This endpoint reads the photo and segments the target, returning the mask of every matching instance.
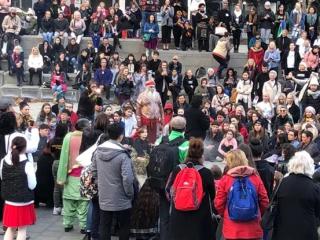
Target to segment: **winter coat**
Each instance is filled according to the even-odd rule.
[[[150,35],[150,39],[154,39],[158,37],[159,31],[159,25],[156,23],[152,23],[146,22],[144,26],[144,33],[149,33]]]
[[[275,20],[275,16],[272,10],[270,9],[265,9],[261,12],[260,17],[260,28],[267,29],[271,29],[273,28],[273,24]],[[265,20],[265,16],[269,15],[267,16],[270,16],[266,19]]]
[[[174,8],[170,6],[165,10],[163,6],[162,5],[160,12],[162,17],[161,26],[168,26],[172,27],[173,25]]]
[[[47,32],[54,32],[54,22],[52,18],[47,19],[47,18],[44,17],[41,22],[41,30],[46,33]]]
[[[300,240],[304,239],[313,240],[318,240],[317,228],[318,226],[317,221],[320,217],[320,188],[312,180],[312,179],[305,175],[292,173],[283,179],[280,186],[277,194],[278,202],[277,214],[276,214],[272,239],[275,240],[284,240],[288,239],[293,240]]]
[[[188,138],[192,137],[205,139],[206,135],[206,131],[208,130],[210,125],[210,121],[209,117],[204,114],[201,110],[197,108],[191,107],[185,111],[185,117],[187,121],[186,124],[186,129],[185,133]]]
[[[248,107],[251,107],[251,94],[253,87],[253,83],[251,80],[247,80],[245,81],[241,79],[238,83],[236,88],[238,95],[237,93],[236,101],[237,103],[242,101],[247,104],[248,104]]]
[[[104,211],[120,211],[132,208],[132,202],[134,195],[134,174],[132,162],[129,154],[123,146],[115,141],[109,140],[100,145],[99,146],[93,156],[92,165],[93,171],[93,175],[98,184],[100,209]]]
[[[76,43],[77,44],[71,45],[73,44],[68,44],[68,47],[67,45],[66,50],[68,57],[73,58],[77,58],[78,54],[79,56],[80,49],[80,45]]]
[[[185,77],[184,77],[183,81],[183,85],[184,89],[187,94],[193,94],[195,90],[195,89],[198,85],[198,81],[197,80],[193,75],[191,79],[190,80],[187,76]]]
[[[57,85],[57,83],[62,86],[63,93],[64,92],[68,91],[67,90],[67,84],[65,83],[66,77],[65,73],[64,72],[60,72],[59,76],[58,74],[57,76],[56,72],[53,72],[51,76],[51,88],[53,88],[53,86]]]
[[[252,58],[254,60],[256,67],[259,72],[261,72],[262,65],[264,56],[264,49],[262,47],[258,49],[254,48],[256,47],[251,47],[249,51],[248,58]]]
[[[209,198],[211,202],[215,196],[215,187],[213,183],[214,181],[212,174],[209,169],[204,167],[198,171],[202,180],[203,190],[205,194],[198,210],[192,211],[182,211],[176,210],[174,206],[172,208],[172,212],[170,218],[170,229],[172,229],[170,236],[176,240],[180,239],[187,240],[215,240],[215,230],[214,223],[212,220],[210,211]],[[172,182],[168,184],[170,186],[172,185],[177,175],[181,170],[179,166],[173,171],[172,178]]]
[[[264,60],[268,65],[268,69],[278,68],[280,64],[280,61],[281,59],[279,50],[277,49],[272,50],[272,51],[268,49],[268,50],[265,51]]]
[[[304,94],[304,95],[301,102],[302,102],[302,110],[304,113],[305,108],[309,106],[311,106],[315,108],[316,112],[316,114],[320,113],[320,103],[319,105],[320,99],[320,91],[312,92],[312,91],[308,89]]]
[[[215,48],[212,53],[215,56],[217,56],[221,58],[226,59],[229,51],[231,48],[229,40],[229,38],[228,38],[223,37],[219,39],[215,47]]]
[[[222,228],[223,236],[227,239],[261,239],[263,235],[263,231],[260,225],[261,217],[266,209],[269,202],[266,190],[261,179],[255,169],[247,166],[240,166],[229,170],[222,178],[219,183],[219,185],[214,202],[215,207],[219,215],[223,216],[223,230]],[[258,196],[259,204],[259,215],[257,219],[251,221],[241,222],[232,221],[229,217],[228,209],[227,204],[228,194],[231,188],[236,177],[245,177],[246,175],[252,183],[256,190]]]
[[[254,83],[253,90],[255,95],[259,97],[259,101],[261,101],[262,100],[263,90],[264,83],[268,81],[269,80],[269,76],[268,72],[266,73],[260,72],[256,77],[256,79]]]
[[[58,20],[60,19],[55,19],[54,22],[54,31],[57,32],[63,32],[67,33],[69,28],[69,23],[67,19]]]
[[[269,199],[271,198],[273,192],[274,182],[274,177],[275,169],[270,163],[265,160],[257,160],[259,161],[255,161],[256,168],[263,183],[268,195]]]
[[[281,85],[275,81],[271,81],[269,80],[263,84],[263,88],[262,91],[263,95],[266,94],[268,94],[270,98],[270,102],[274,103],[278,98],[281,92]]]
[[[315,69],[318,67],[319,63],[319,55],[317,54],[318,55],[313,54],[312,50],[311,50],[305,54],[304,57],[304,61],[307,65],[308,68]]]
[[[300,109],[294,102],[292,106],[288,106],[287,104],[288,110],[288,111],[291,115],[294,123],[298,123],[298,122],[300,118]]]
[[[287,123],[288,122],[293,124],[293,121],[291,117],[287,114],[284,118],[280,116],[280,115],[276,117],[275,121],[273,123],[274,125],[273,126],[276,131],[279,127],[280,127],[284,126],[286,122]]]
[[[306,15],[302,10],[301,17],[301,18],[299,22],[298,21],[297,16],[298,18],[298,14],[294,9],[290,14],[289,19],[292,27],[296,27],[302,29],[300,30],[304,30],[305,28],[305,19]],[[298,26],[295,26],[296,25]]]
[[[289,50],[285,50],[282,55],[281,60],[281,67],[282,69],[286,69],[288,68],[287,63],[287,59],[289,55]],[[297,69],[298,69],[298,67],[301,61],[300,55],[298,51],[296,50],[294,53],[294,68]]]
[[[277,38],[276,41],[276,45],[280,52],[283,53],[284,51],[288,51],[289,50],[289,46],[291,42],[291,39],[287,37],[286,37],[281,36]]]

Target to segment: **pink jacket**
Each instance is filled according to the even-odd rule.
[[[56,75],[55,72],[53,72],[51,78],[51,88],[53,88],[53,86],[57,85],[57,83],[61,85],[63,92],[66,92],[67,90],[67,84],[65,82],[66,77],[64,73],[62,71],[60,75]]]
[[[310,51],[306,53],[304,57],[304,61],[307,65],[308,68],[310,68],[314,69],[318,67],[319,61],[319,56],[312,53],[312,51]]]

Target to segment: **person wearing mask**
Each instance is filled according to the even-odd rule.
[[[109,102],[110,96],[110,92],[113,75],[111,71],[107,66],[107,60],[106,58],[102,58],[100,63],[101,65],[102,66],[98,69],[96,71],[94,75],[94,79],[97,83],[97,86],[102,90],[100,91],[104,90],[106,95],[106,98]]]
[[[210,124],[210,120],[208,116],[201,110],[202,102],[202,96],[194,96],[191,102],[191,107],[185,111],[185,117],[187,121],[186,128],[186,136],[188,139],[192,137],[205,139],[206,133],[206,132],[209,128]]]
[[[274,221],[272,239],[276,240],[285,239],[307,239],[314,240],[318,239],[317,226],[317,219],[319,218],[320,192],[319,186],[313,182],[312,177],[314,173],[314,161],[310,155],[305,150],[300,152],[296,152],[294,156],[289,160],[288,167],[288,175],[282,181],[279,186],[275,196],[277,203],[277,209]]]
[[[203,192],[204,196],[198,209],[193,211],[183,211],[176,209],[175,204],[173,204],[170,219],[171,235],[172,239],[183,239],[187,240],[200,239],[207,240],[215,238],[215,227],[214,229],[215,220],[211,217],[213,207],[210,205],[215,196],[215,189],[213,176],[210,170],[204,167],[203,166],[203,161],[204,145],[202,139],[190,139],[188,153],[184,163],[175,168],[172,174],[171,179],[167,188],[171,187],[171,192],[174,188],[176,179],[179,179],[179,172],[183,171],[183,169],[192,167],[196,168],[201,178],[203,187]],[[175,198],[175,196],[171,196],[171,198]]]
[[[260,225],[261,217],[264,213],[269,203],[267,192],[259,175],[255,169],[248,166],[248,161],[243,151],[239,150],[235,150],[226,154],[226,174],[221,178],[214,202],[215,208],[220,216],[223,217],[223,225],[222,230],[223,236],[227,239],[261,239],[263,236],[263,231]],[[239,177],[247,179],[255,189],[258,201],[257,206],[258,209],[256,218],[248,221],[235,221],[231,219],[228,205],[228,197],[232,187]]]
[[[171,41],[171,32],[173,25],[174,9],[170,4],[170,0],[165,0],[164,4],[161,8],[160,12],[162,17],[161,28],[162,36],[163,50],[169,50],[169,46]]]
[[[241,34],[244,22],[244,17],[241,9],[240,4],[236,4],[235,7],[234,12],[233,12],[231,17],[232,19],[231,23],[233,36],[233,41],[234,51],[236,54],[239,50]]]
[[[33,191],[37,185],[35,171],[33,164],[27,157],[26,153],[27,145],[26,138],[17,136],[12,141],[10,150],[1,162],[0,167],[0,176],[2,181],[1,186],[1,191],[3,199],[5,202],[3,220],[3,225],[7,228],[5,234],[4,239],[13,240],[15,236],[14,237],[17,228],[17,239],[27,239],[27,226],[35,224],[36,220],[36,216],[34,206],[34,195]]]
[[[271,3],[268,1],[267,0],[264,4],[264,9],[261,14],[260,17],[259,22],[260,20],[260,30],[262,42],[266,43],[264,44],[269,44],[269,42],[271,31],[272,28],[275,20],[275,16],[272,10],[271,9]]]
[[[110,139],[99,146],[93,156],[92,163],[92,173],[94,178],[97,183],[99,191],[100,221],[99,232],[99,239],[111,239],[111,225],[113,217],[117,217],[120,226],[119,233],[120,239],[129,240],[130,228],[130,214],[132,206],[132,201],[134,197],[134,185],[135,177],[131,158],[126,148],[121,144],[124,130],[120,124],[113,124],[108,127],[108,134]]]
[[[89,120],[85,119],[79,119],[76,125],[74,132],[68,133],[65,137],[63,141],[60,158],[59,165],[57,173],[57,183],[64,186],[63,195],[63,205],[64,209],[63,222],[65,232],[69,232],[73,230],[73,226],[75,217],[79,218],[79,222],[81,233],[85,234],[86,224],[86,217],[88,209],[88,199],[80,196],[80,176],[82,167],[77,164],[76,159],[79,154],[80,150],[83,129],[89,126],[90,124]]]

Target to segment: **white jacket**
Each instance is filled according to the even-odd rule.
[[[251,94],[253,87],[253,82],[249,80],[244,81],[242,78],[238,83],[236,89],[238,94],[237,95],[236,102],[243,101],[243,102],[248,104],[248,107],[251,107]]]
[[[38,69],[42,68],[44,63],[43,62],[43,58],[40,54],[36,55],[37,56],[31,54],[30,56],[29,54],[28,63],[28,67],[31,68]]]
[[[269,95],[271,104],[272,103],[276,103],[275,102],[278,98],[281,93],[281,87],[280,83],[275,84],[277,83],[274,81],[270,81],[270,80],[266,82],[265,82],[263,86],[263,95]]]

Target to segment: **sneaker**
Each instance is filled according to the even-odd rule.
[[[66,227],[64,228],[65,232],[69,232],[73,230],[73,226],[68,226],[70,227]]]
[[[63,210],[59,207],[54,207],[53,210],[53,215],[60,215],[62,211]]]
[[[61,216],[65,215],[64,214],[64,209],[62,207],[61,212]]]

